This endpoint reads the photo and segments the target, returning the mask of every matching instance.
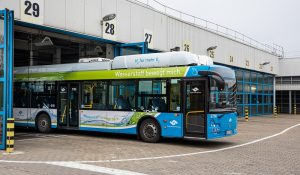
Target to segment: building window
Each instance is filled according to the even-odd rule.
[[[250,82],[250,72],[249,71],[245,71],[244,74],[244,82]]]
[[[272,113],[273,107],[273,80],[274,76],[258,72],[250,71],[242,69],[236,69],[237,87],[237,105],[238,103],[237,109],[239,116],[244,116],[245,108],[248,107],[249,115],[259,115],[268,114]],[[282,80],[277,78],[277,82]],[[298,81],[300,82],[300,77]]]

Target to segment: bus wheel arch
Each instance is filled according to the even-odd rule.
[[[48,113],[44,111],[39,112],[36,116],[35,121],[35,125],[38,131],[42,133],[49,133],[51,130],[51,119]]]
[[[161,138],[161,127],[159,123],[155,117],[151,116],[144,116],[138,121],[137,126],[137,132],[138,138],[142,139],[144,142],[153,143],[158,143]],[[150,132],[150,137],[148,132],[148,134],[146,134],[144,133],[148,131],[147,130]]]

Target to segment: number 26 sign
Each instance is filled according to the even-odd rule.
[[[21,12],[21,19],[22,21],[31,23],[38,24],[42,25],[44,22],[44,17],[43,19],[44,13],[44,0],[20,0]]]

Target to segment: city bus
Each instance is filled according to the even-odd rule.
[[[94,59],[81,59],[79,63],[20,67],[15,68],[14,93],[14,108],[13,112],[16,126],[35,127],[39,132],[46,133],[54,128],[129,134],[134,134],[146,142],[157,142],[162,138],[192,138],[211,139],[220,138],[237,134],[236,91],[236,83],[235,72],[227,67],[213,64],[209,57],[201,56],[186,52],[167,52],[162,53],[122,56],[116,57],[112,60],[100,58]]]

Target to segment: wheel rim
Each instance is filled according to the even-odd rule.
[[[148,138],[149,139],[156,137],[158,132],[157,127],[152,123],[147,123],[144,127],[143,132],[144,136]]]
[[[47,127],[47,121],[43,120],[40,122],[40,127],[43,128]]]

